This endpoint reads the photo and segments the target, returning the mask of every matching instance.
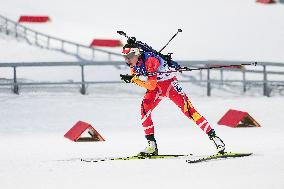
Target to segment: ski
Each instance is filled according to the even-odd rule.
[[[121,157],[107,158],[103,158],[99,159],[89,158],[81,159],[82,162],[99,162],[108,161],[125,160],[137,160],[154,159],[175,159],[187,157],[191,156],[193,154],[190,154],[186,155],[162,155],[146,156],[136,156],[138,155],[132,156]]]
[[[228,158],[233,158],[249,156],[253,154],[254,153],[241,153],[229,152],[225,152],[223,153],[219,153],[212,155],[203,157],[196,159],[187,159],[186,162],[189,163],[194,163],[205,162],[211,160],[223,159]]]

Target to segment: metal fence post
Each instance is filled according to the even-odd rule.
[[[76,55],[79,56],[79,46],[80,45],[76,44]]]
[[[48,35],[47,40],[47,47],[49,50],[50,46],[50,37]]]
[[[245,94],[246,90],[246,79],[245,70],[243,67],[242,71],[243,81],[243,91]]]
[[[224,71],[222,67],[220,70],[220,75],[221,83],[222,87],[224,84],[223,80],[224,78],[224,74],[223,73]]]
[[[81,81],[82,79],[81,91],[80,89],[81,94],[84,94],[82,95],[86,94],[85,80],[84,75],[84,67],[85,66],[81,65],[81,79],[82,77]]]
[[[64,51],[64,43],[65,43],[62,39],[61,44],[61,50]]]
[[[18,28],[17,30],[18,27],[17,26],[19,25],[15,24],[15,36],[17,39],[18,35]]]
[[[6,35],[9,35],[8,28],[8,21],[9,20],[5,19],[5,25]]]
[[[15,65],[13,68],[14,73],[13,86],[13,91],[15,94],[19,94],[19,88],[17,82],[16,67]]]
[[[266,65],[263,65],[263,95],[266,96],[270,96],[268,95],[268,91],[267,88],[268,90],[267,85],[267,74]]]
[[[108,53],[108,60],[111,61],[111,53]]]
[[[203,79],[202,74],[202,70],[200,70],[200,81],[204,80]]]
[[[208,69],[207,72],[207,96],[211,96],[211,87],[210,74],[210,69]]]
[[[95,56],[95,51],[92,47],[92,60],[94,60]]]
[[[27,30],[28,29],[24,28],[24,38],[27,39]]]
[[[38,34],[39,33],[35,32],[35,44],[38,45]]]

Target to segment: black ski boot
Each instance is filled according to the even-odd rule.
[[[224,142],[220,139],[221,138],[217,136],[214,130],[215,129],[211,129],[208,134],[209,138],[209,139],[213,141],[216,147],[218,153],[219,153],[223,154],[225,150],[225,146]]]

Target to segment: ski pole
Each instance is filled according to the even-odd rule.
[[[235,64],[237,65],[226,65],[214,66],[208,67],[192,68],[184,67],[177,70],[173,70],[161,72],[149,72],[148,75],[153,75],[157,73],[159,74],[168,73],[180,72],[187,71],[205,70],[210,69],[226,68],[237,66],[242,66],[251,65],[256,66],[257,64],[257,62],[253,62],[253,63]]]
[[[159,53],[161,53],[162,50],[165,49],[168,44],[176,37],[179,32],[183,32],[181,31],[183,30],[179,29],[178,30],[167,43],[160,51],[159,49]]]

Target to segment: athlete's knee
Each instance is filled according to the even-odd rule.
[[[152,124],[151,111],[152,110],[148,110],[147,112],[141,114],[141,121],[143,126],[146,125]]]
[[[152,125],[148,125],[150,126],[143,126],[145,134],[145,135],[149,135],[154,134],[154,126]]]
[[[152,99],[145,98],[144,100],[143,98],[142,104],[145,106],[149,106],[155,101]]]

